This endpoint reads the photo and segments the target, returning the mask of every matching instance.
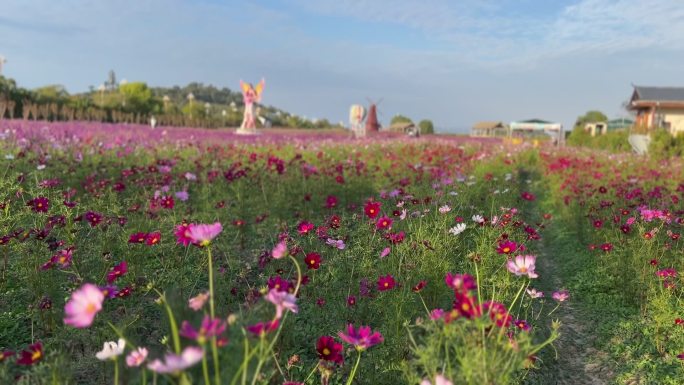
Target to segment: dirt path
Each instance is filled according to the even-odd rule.
[[[554,345],[557,351],[557,358],[552,349],[542,356],[541,370],[532,374],[525,383],[531,384],[584,385],[599,385],[610,384],[613,376],[606,353],[596,350],[593,346],[593,325],[583,315],[583,310],[578,298],[573,296],[572,291],[569,299],[544,322],[550,323],[553,318],[561,321],[561,335]],[[553,291],[564,287],[562,268],[563,261],[559,259],[560,251],[551,249],[548,245],[555,245],[559,243],[547,241],[544,252],[538,259],[538,270],[540,274],[538,288],[544,291],[548,301],[554,301],[550,298]]]

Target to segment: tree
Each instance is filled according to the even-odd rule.
[[[418,125],[420,129],[420,133],[421,135],[428,134],[433,134],[434,132],[434,126],[432,121],[427,119],[424,119],[420,121]]]
[[[409,118],[405,116],[398,114],[391,118],[390,125],[393,125],[399,123],[413,123],[413,121]]]
[[[61,85],[50,85],[41,87],[34,90],[34,92],[36,99],[39,103],[51,103],[64,102],[68,99],[69,95],[65,88]]]
[[[131,82],[126,84],[120,85],[119,90],[124,99],[123,102],[125,110],[137,113],[147,113],[152,110],[153,106],[152,99],[152,92],[144,82]]]
[[[608,119],[606,115],[599,111],[595,110],[590,110],[583,115],[578,117],[574,127],[576,128],[578,127],[584,129],[584,127],[587,123],[596,122],[606,122]]]

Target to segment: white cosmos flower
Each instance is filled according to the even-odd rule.
[[[476,214],[472,216],[472,220],[477,223],[482,223],[484,222],[484,218],[480,215],[478,214]]]
[[[105,342],[102,350],[96,353],[96,356],[99,360],[104,361],[110,359],[114,359],[123,353],[126,344],[125,340],[120,338],[117,342],[111,341]]]
[[[466,228],[466,224],[464,223],[460,223],[455,226],[449,229],[449,233],[455,236],[458,235],[463,232]]]
[[[444,205],[440,207],[439,206],[439,211],[441,214],[445,214],[451,211],[451,207],[450,209],[449,205]]]

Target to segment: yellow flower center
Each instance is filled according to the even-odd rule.
[[[40,359],[42,356],[42,354],[40,350],[37,350],[32,354],[31,359],[32,361],[36,361]]]
[[[330,355],[331,351],[326,347],[327,348],[324,348],[322,352],[324,356]]]
[[[89,314],[95,313],[97,309],[96,308],[95,304],[91,303],[89,303],[86,307],[85,312]]]
[[[510,252],[510,248],[508,247],[504,247],[503,250],[504,253],[508,253]]]

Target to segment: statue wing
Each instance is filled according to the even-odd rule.
[[[262,78],[255,88],[256,99],[259,101],[260,101],[261,97],[265,84],[265,80],[266,79]]]
[[[244,82],[241,80],[240,81],[240,87],[243,93],[243,94],[248,92],[251,87],[252,86],[248,83]]]

